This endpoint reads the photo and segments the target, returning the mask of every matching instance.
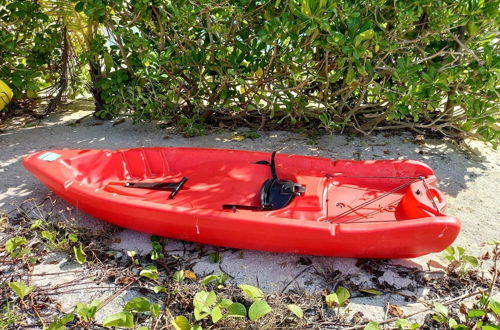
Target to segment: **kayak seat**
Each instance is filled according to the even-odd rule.
[[[223,204],[222,209],[230,209],[234,212],[238,209],[251,210],[255,211],[276,210],[281,209],[288,205],[295,197],[300,196],[305,193],[305,187],[291,180],[287,180],[279,179],[277,175],[275,158],[276,154],[276,150],[272,154],[270,163],[264,160],[257,161],[253,164],[260,165],[269,165],[271,172],[272,178],[265,180],[260,189],[260,205],[228,204]]]

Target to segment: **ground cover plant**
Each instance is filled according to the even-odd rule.
[[[500,58],[498,52],[499,4],[498,0],[436,1],[384,1],[285,0],[265,1],[233,0],[224,2],[209,0],[151,1],[95,0],[0,0],[0,78],[13,87],[17,99],[44,94],[44,88],[50,87],[51,101],[44,113],[52,111],[68,90],[75,96],[86,84],[96,103],[96,115],[105,118],[124,116],[137,120],[156,120],[177,125],[188,136],[203,134],[205,125],[233,122],[256,128],[278,127],[289,128],[321,126],[324,130],[368,134],[374,131],[407,128],[420,133],[431,133],[458,138],[469,136],[480,137],[496,146],[500,134],[497,126],[499,113],[498,81]]]
[[[292,328],[375,329],[389,328],[406,329],[499,329],[500,315],[500,303],[497,299],[500,251],[499,242],[488,242],[484,255],[477,257],[469,255],[460,247],[451,247],[443,253],[443,259],[429,261],[427,271],[393,264],[383,260],[357,260],[358,272],[371,275],[372,287],[358,287],[351,278],[335,270],[314,270],[322,282],[323,292],[308,292],[295,288],[280,292],[264,292],[255,285],[231,283],[230,276],[222,271],[211,274],[197,274],[192,271],[192,265],[203,257],[214,263],[220,263],[220,255],[216,252],[208,252],[198,245],[192,243],[193,252],[183,257],[165,249],[167,239],[151,237],[151,252],[147,255],[138,255],[134,250],[123,253],[110,249],[110,227],[104,232],[94,232],[74,226],[58,212],[51,211],[54,204],[48,199],[44,201],[27,200],[14,211],[2,214],[0,242],[1,278],[0,327],[5,329],[32,327],[50,329],[109,328],[159,329],[169,327],[182,330],[212,328]],[[378,323],[367,318],[362,311],[352,312],[350,305],[363,297],[381,299],[390,294],[404,296],[405,300],[421,305],[416,312],[408,313],[395,303],[386,305],[386,318]],[[35,267],[50,261],[55,254],[71,263],[82,264],[76,279],[56,284],[37,284]],[[426,288],[427,294],[418,296],[396,288],[380,280],[380,276],[388,268]],[[89,292],[100,285],[105,285],[107,298],[93,301],[87,294],[69,310],[62,310],[56,296],[70,292]],[[120,310],[111,312],[98,320],[96,314],[126,290],[135,293],[120,305]],[[427,315],[420,323],[414,321],[417,315]],[[307,257],[300,257],[299,263],[308,264]],[[54,276],[63,276],[70,270],[62,270]],[[90,280],[91,286],[78,288]]]

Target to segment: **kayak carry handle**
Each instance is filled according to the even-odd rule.
[[[187,177],[183,177],[179,182],[129,182],[125,183],[125,187],[133,188],[137,188],[157,190],[163,190],[172,191],[170,195],[169,194],[169,199],[174,199],[177,194],[187,181],[188,179]]]
[[[182,179],[174,189],[170,195],[169,194],[169,199],[174,199],[179,190],[180,190],[188,179],[187,177],[183,177]]]

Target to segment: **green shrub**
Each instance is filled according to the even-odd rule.
[[[356,131],[364,133],[388,129],[407,128],[420,132],[432,131],[450,137],[476,136],[496,144],[500,135],[498,128],[499,102],[498,86],[500,57],[498,53],[499,0],[470,0],[464,1],[434,0],[385,1],[283,0],[266,1],[234,0],[223,2],[212,0],[132,0],[74,0],[76,10],[98,24],[103,31],[84,55],[100,62],[102,73],[96,78],[95,86],[100,92],[101,109],[98,114],[104,117],[126,115],[138,120],[185,121],[186,135],[203,134],[203,130],[194,124],[234,119],[253,124],[290,126],[319,125],[329,131]]]

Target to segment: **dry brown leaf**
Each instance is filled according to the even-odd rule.
[[[185,277],[194,281],[194,280],[198,279],[197,278],[196,274],[192,271],[190,270],[186,270],[184,273]]]
[[[390,304],[388,306],[388,313],[392,316],[402,318],[404,314],[404,312],[399,306]]]
[[[428,267],[431,267],[445,270],[447,267],[444,266],[440,263],[434,260],[429,260],[427,263]]]
[[[114,127],[115,126],[123,123],[127,120],[124,118],[120,118],[122,119],[119,119],[113,122],[112,126]]]

